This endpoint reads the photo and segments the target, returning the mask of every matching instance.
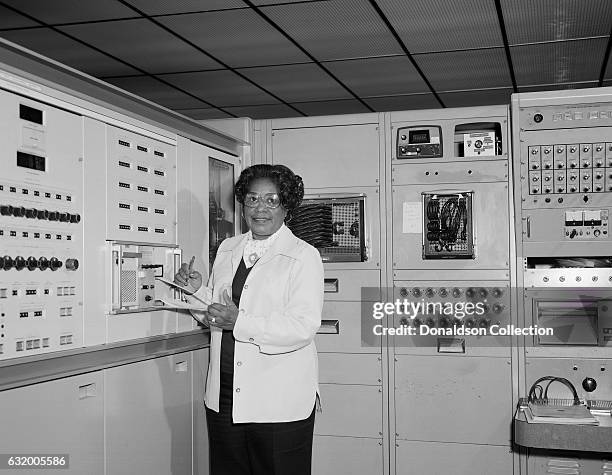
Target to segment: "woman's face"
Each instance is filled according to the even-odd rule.
[[[245,220],[252,233],[254,239],[260,240],[265,239],[277,231],[282,225],[288,212],[280,205],[275,208],[268,207],[265,203],[270,201],[270,195],[266,201],[266,195],[277,194],[278,190],[273,182],[266,178],[260,178],[252,181],[247,192],[260,197],[255,207],[249,207],[245,205],[243,208]]]

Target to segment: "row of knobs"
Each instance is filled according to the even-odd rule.
[[[544,154],[550,154],[553,149],[549,147],[545,147],[543,151]],[[581,150],[585,153],[587,153],[592,149],[588,146],[584,146]],[[599,146],[594,147],[596,152],[603,152],[603,146],[597,145]],[[570,147],[569,149],[570,153],[577,153],[577,147]],[[537,155],[539,152],[537,148],[533,148],[531,152],[533,155]],[[557,148],[557,153],[560,154],[564,152],[566,148]],[[608,147],[611,152],[612,150],[612,145]]]
[[[23,217],[27,218],[44,220],[66,222],[75,223],[79,223],[81,219],[80,214],[73,214],[65,212],[43,210],[43,209],[19,207],[15,207],[10,205],[2,205],[0,208],[0,215],[5,216]]]
[[[419,288],[414,288],[409,292],[407,288],[402,287],[399,294],[403,297],[407,297],[410,293],[413,297],[418,298],[423,296],[431,298],[436,295],[436,289],[430,287],[424,290],[424,291]],[[485,288],[478,288],[478,289],[470,287],[465,290],[465,297],[470,298],[479,297],[485,299],[489,294],[489,290]],[[463,295],[462,289],[454,287],[452,290],[444,288],[440,288],[437,293],[440,297],[447,297],[450,293],[453,297],[457,298]],[[496,298],[503,296],[503,290],[500,288],[495,288],[491,290],[491,295]]]
[[[590,160],[586,160],[588,161],[583,161],[583,168],[592,168],[592,164]],[[599,159],[596,163],[595,168],[604,168],[604,162]],[[573,169],[578,168],[577,162],[570,162],[568,167]],[[548,170],[552,168],[552,163],[548,162],[543,165],[543,168]],[[562,169],[566,167],[563,162],[557,163],[557,168]],[[532,170],[537,170],[540,168],[538,164],[534,163],[532,166]]]
[[[62,261],[55,257],[48,259],[45,257],[36,258],[32,256],[28,257],[27,259],[22,256],[18,256],[13,259],[12,257],[6,255],[1,257],[0,258],[0,268],[7,271],[13,268],[19,271],[26,268],[31,271],[38,269],[42,271],[49,269],[53,271],[60,269],[64,264]],[[79,261],[74,258],[70,258],[65,261],[65,269],[73,271],[78,269],[79,265]]]

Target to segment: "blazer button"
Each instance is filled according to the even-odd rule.
[[[241,360],[240,362],[239,360],[237,363],[237,366],[241,366],[242,364]]]
[[[236,388],[235,392],[236,390],[236,393],[238,393],[240,392],[240,388]]]
[[[253,338],[249,338],[249,341],[252,342],[255,340]]]
[[[246,289],[248,289],[248,284],[245,284],[243,288]]]

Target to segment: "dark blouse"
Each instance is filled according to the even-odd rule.
[[[233,372],[235,339],[232,330],[223,330],[221,350],[221,358],[220,367],[221,373],[231,374],[233,380]],[[232,299],[237,308],[239,305],[240,299],[244,284],[249,274],[253,267],[247,268],[243,259],[240,264],[237,270],[232,283]]]

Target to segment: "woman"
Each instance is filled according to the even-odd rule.
[[[257,475],[310,474],[315,402],[318,391],[318,365],[314,337],[320,325],[323,300],[323,267],[319,253],[315,248],[296,237],[284,224],[285,219],[301,202],[304,193],[303,180],[283,165],[253,165],[242,172],[235,186],[236,200],[243,205],[243,213],[250,232],[224,240],[218,250],[208,284],[212,289],[214,302],[206,312],[196,312],[195,316],[211,330],[210,360],[206,384],[205,401],[210,445],[211,475]],[[175,279],[177,283],[198,290],[202,283],[201,275],[192,269],[193,258],[191,265],[183,264]]]

